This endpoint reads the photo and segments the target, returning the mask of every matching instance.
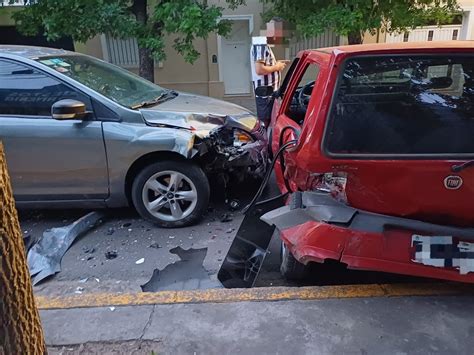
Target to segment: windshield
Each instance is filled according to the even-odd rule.
[[[136,108],[147,102],[152,102],[166,94],[167,90],[144,79],[126,70],[90,57],[79,55],[67,55],[65,56],[54,56],[37,58],[37,61],[89,87],[97,92],[122,105],[131,108]]]

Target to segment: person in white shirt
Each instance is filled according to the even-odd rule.
[[[252,76],[253,86],[255,91],[257,115],[260,120],[266,123],[270,120],[271,112],[272,93],[278,90],[281,82],[281,73],[285,68],[288,61],[277,61],[270,46],[268,45],[266,37],[252,37],[252,45],[250,53],[251,58]]]

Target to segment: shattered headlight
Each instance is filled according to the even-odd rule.
[[[243,131],[239,130],[234,130],[233,134],[234,142],[233,140],[233,145],[237,147],[240,147],[248,143],[250,143],[254,141],[254,140],[251,136],[251,135]]]
[[[255,128],[259,122],[259,121],[255,116],[251,115],[244,117],[239,117],[238,120],[239,124],[243,126],[246,129],[250,131],[251,130],[255,129]]]

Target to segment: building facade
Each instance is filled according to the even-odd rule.
[[[265,10],[265,5],[259,0],[247,0],[246,5],[233,10],[227,9],[225,0],[209,0],[208,3],[218,5],[224,8],[223,18],[232,22],[232,30],[228,37],[222,37],[211,33],[207,39],[197,39],[194,46],[202,54],[194,64],[188,64],[172,47],[173,37],[166,38],[167,59],[155,64],[155,82],[165,87],[224,99],[245,105],[252,101],[253,94],[251,84],[250,61],[249,50],[252,36],[265,35],[269,26],[262,21],[261,15]],[[48,42],[42,37],[24,37],[16,31],[11,15],[14,11],[18,11],[28,0],[6,0],[0,0],[4,6],[0,8],[0,43],[51,46],[73,50],[100,58],[138,73],[138,46],[135,38],[123,39],[116,39],[106,35],[100,35],[83,44],[73,43],[71,39],[65,38],[53,43]],[[388,34],[380,30],[374,35],[367,34],[364,38],[364,43],[413,41],[418,40],[451,40],[474,39],[474,0],[457,0],[463,11],[462,18],[458,23],[442,26],[432,26],[416,29],[407,33],[395,34]],[[290,31],[285,31],[284,41],[274,47],[275,56],[279,59],[292,59],[299,50],[337,45],[345,43],[345,39],[339,37],[329,30],[317,38],[299,39]]]

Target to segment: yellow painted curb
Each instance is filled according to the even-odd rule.
[[[170,304],[218,303],[273,301],[298,300],[311,300],[341,298],[386,297],[415,296],[460,295],[474,295],[474,285],[452,284],[373,284],[366,285],[323,286],[319,287],[277,287],[242,289],[221,289],[178,291],[164,291],[152,293],[140,293],[118,294],[96,293],[57,297],[36,296],[37,305],[39,309],[63,309],[92,307]]]

